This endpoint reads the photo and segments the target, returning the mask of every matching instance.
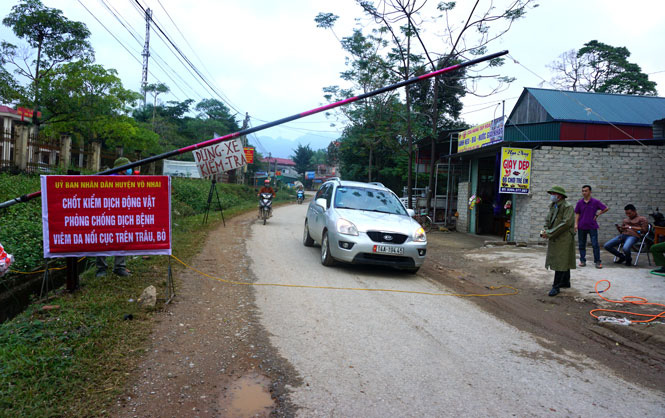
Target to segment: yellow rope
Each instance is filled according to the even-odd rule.
[[[45,269],[36,271],[28,272],[26,272],[15,270],[10,269],[9,271],[10,273],[23,274],[33,274],[42,273],[46,271]],[[62,267],[56,267],[50,268],[47,270],[52,271],[63,270],[67,268],[66,266]],[[81,261],[87,257],[81,257],[81,258],[77,260],[77,263]]]
[[[184,262],[172,254],[171,257],[187,268],[192,270],[208,278],[224,283],[236,285],[257,286],[287,287],[294,288],[322,289],[335,290],[369,291],[376,292],[387,292],[400,293],[417,294],[437,296],[470,297],[508,296],[520,293],[517,289],[511,286],[504,285],[498,286],[490,286],[491,291],[503,288],[511,289],[514,291],[510,293],[476,294],[437,293],[432,292],[416,291],[388,289],[355,288],[349,287],[318,286],[268,283],[257,283],[243,282],[228,280],[213,276],[208,274],[188,265]]]

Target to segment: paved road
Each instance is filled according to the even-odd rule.
[[[272,334],[271,341],[300,374],[305,384],[292,389],[292,399],[300,408],[300,416],[516,416],[665,416],[665,402],[662,394],[624,382],[600,364],[518,330],[481,311],[467,300],[450,297],[355,291],[270,287],[258,286],[256,298],[263,326]],[[436,292],[448,291],[424,277],[386,270],[348,266],[324,267],[319,262],[319,247],[307,248],[301,244],[302,226],[307,204],[278,207],[266,226],[254,224],[248,246],[253,271],[259,282],[347,287],[386,288]]]

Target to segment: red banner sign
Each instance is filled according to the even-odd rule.
[[[17,109],[17,113],[22,116],[21,117],[22,122],[23,121],[25,116],[26,117],[33,117],[34,113],[33,109],[24,108],[22,107],[18,107]],[[37,111],[37,117],[41,119],[41,112]]]
[[[245,147],[244,150],[246,160],[248,164],[253,164],[254,162],[254,150],[256,150],[252,147]]]
[[[41,176],[44,257],[131,255],[146,254],[171,254],[170,201],[170,178],[166,176],[126,176],[122,175],[100,176],[50,176]]]

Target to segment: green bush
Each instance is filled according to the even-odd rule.
[[[24,271],[36,270],[43,265],[42,227],[41,222],[41,200],[37,198],[27,203],[18,204],[6,209],[0,209],[0,242],[15,258],[14,269]],[[172,179],[172,218],[178,219],[205,213],[211,182],[199,179],[177,178]],[[40,190],[40,179],[38,175],[18,174],[20,175],[0,174],[0,201],[4,202],[13,198]],[[223,210],[250,205],[257,201],[255,188],[244,185],[218,183],[216,186]],[[277,194],[277,200],[287,200],[292,198],[295,194],[292,190],[281,188]],[[213,195],[211,211],[217,210],[217,196]]]
[[[27,270],[34,269],[43,263],[42,229],[41,224],[41,200],[37,198],[25,203],[19,204],[0,210],[0,241],[8,253],[14,254],[15,260],[14,269],[21,270]],[[0,174],[0,201],[3,202],[22,195],[40,190],[40,180],[38,175],[30,175],[22,174],[18,175]]]

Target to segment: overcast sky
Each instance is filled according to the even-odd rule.
[[[320,12],[331,12],[341,17],[334,30],[339,37],[348,36],[356,24],[366,24],[360,9],[353,0],[250,0],[236,1],[214,0],[138,0],[141,4],[152,9],[154,19],[195,65],[205,74],[233,108],[243,114],[249,112],[254,126],[314,108],[324,103],[322,87],[340,84],[339,73],[344,70],[344,54],[333,32],[317,28],[313,18]],[[658,0],[641,0],[630,2],[615,0],[542,0],[537,8],[529,10],[525,18],[516,22],[506,35],[488,46],[488,53],[508,49],[512,57],[536,75],[510,60],[497,71],[493,69],[486,73],[517,77],[508,89],[488,97],[466,97],[463,118],[470,124],[482,123],[500,115],[502,108],[498,104],[505,100],[507,115],[524,87],[539,87],[543,81],[538,77],[550,80],[552,75],[546,66],[565,51],[582,47],[584,43],[594,39],[615,46],[626,46],[631,53],[631,61],[639,64],[652,80],[657,82],[659,95],[665,97],[665,2]],[[137,34],[138,43],[104,6],[102,0],[80,0],[132,53],[128,53],[84,8],[78,0],[42,0],[47,6],[61,9],[68,19],[85,22],[92,34],[91,40],[98,63],[118,71],[125,87],[140,90],[145,24],[133,0],[106,0]],[[165,82],[173,92],[162,100],[202,99],[215,96],[187,71],[152,29],[149,82]],[[293,140],[305,134],[336,137],[341,127],[333,127],[323,114],[319,114],[263,131],[259,134]],[[426,24],[425,38],[431,52],[444,52],[449,48],[437,34],[443,29],[443,19],[429,19],[437,13],[432,8],[439,2],[431,0],[423,14]],[[471,1],[458,1],[459,13],[453,16],[453,24],[464,18]],[[6,16],[17,1],[1,0],[0,16]],[[15,43],[15,38],[9,29],[1,26],[0,37]],[[479,86],[478,93],[488,93],[493,85]],[[479,9],[486,9],[490,0],[482,0]],[[503,0],[494,0],[497,6],[508,3]]]

